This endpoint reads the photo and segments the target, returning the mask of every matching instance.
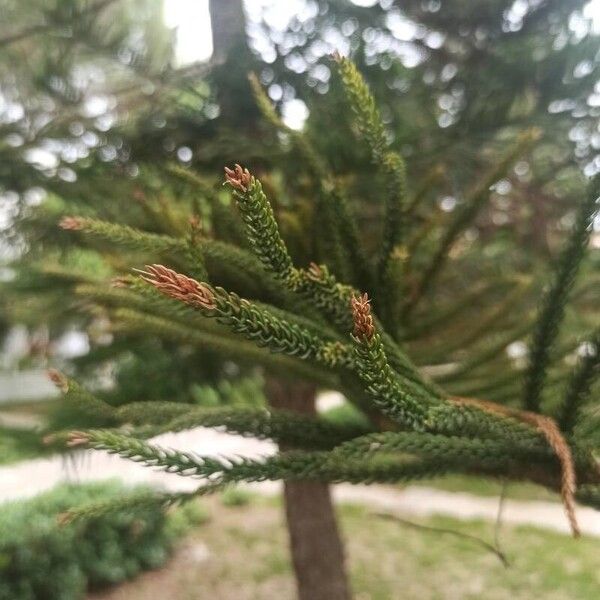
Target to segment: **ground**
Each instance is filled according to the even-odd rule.
[[[511,563],[506,569],[493,553],[485,551],[474,541],[444,533],[423,531],[383,519],[358,506],[342,506],[339,510],[341,525],[346,541],[355,600],[464,600],[484,598],[488,600],[529,600],[534,597],[549,600],[590,600],[597,597],[600,589],[600,541],[596,538],[572,539],[566,536],[526,527],[502,527],[501,546]],[[88,600],[153,600],[158,598],[172,600],[294,600],[294,592],[280,507],[274,499],[254,498],[248,506],[224,506],[216,499],[205,500],[211,518],[183,541],[170,562],[162,569],[145,574],[133,581],[114,589],[90,595]],[[431,526],[456,530],[491,541],[494,536],[493,523],[457,521],[449,518],[432,517],[418,522]]]

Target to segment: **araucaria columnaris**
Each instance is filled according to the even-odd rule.
[[[242,481],[401,482],[450,473],[463,473],[531,481],[560,492],[573,534],[578,534],[575,500],[600,508],[600,472],[598,465],[597,397],[591,393],[599,368],[598,330],[591,327],[573,340],[560,335],[578,270],[584,260],[600,191],[600,176],[591,180],[548,286],[548,277],[508,276],[500,270],[492,283],[454,286],[455,269],[476,263],[477,243],[466,235],[490,197],[490,184],[502,177],[536,143],[537,131],[517,134],[497,162],[455,209],[429,220],[414,209],[404,160],[388,140],[376,103],[354,65],[345,58],[335,58],[356,122],[357,133],[373,162],[373,177],[382,193],[381,227],[363,223],[349,191],[332,173],[304,135],[285,127],[254,80],[259,105],[301,160],[323,212],[317,235],[327,237],[329,253],[318,255],[323,238],[313,243],[310,228],[283,227],[282,204],[274,205],[266,195],[275,185],[272,180],[262,182],[247,168],[237,165],[225,169],[225,181],[235,202],[227,236],[206,235],[198,226],[187,236],[152,233],[91,218],[67,217],[61,221],[63,228],[88,236],[126,245],[155,258],[134,274],[119,278],[118,287],[82,284],[77,293],[103,306],[122,330],[149,332],[205,349],[232,361],[260,366],[267,375],[312,384],[315,388],[341,391],[357,418],[336,421],[274,407],[248,408],[205,408],[172,402],[144,402],[115,408],[94,397],[72,381],[58,379],[67,399],[102,415],[107,427],[66,434],[70,444],[100,449],[183,476],[201,477],[198,494]],[[202,425],[278,442],[281,452],[263,459],[206,457],[159,447],[146,440],[160,433]],[[522,338],[529,346],[517,365],[505,349]],[[177,169],[173,174],[193,187],[195,174]],[[565,361],[583,342],[585,350],[578,361]],[[299,264],[299,247],[318,253]],[[450,300],[443,286],[453,289]],[[535,306],[542,289],[540,309]]]

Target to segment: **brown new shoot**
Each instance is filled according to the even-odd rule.
[[[86,224],[86,219],[82,217],[66,216],[61,218],[59,222],[60,227],[65,230],[78,231],[84,229]]]
[[[146,271],[139,271],[141,278],[148,283],[152,285],[164,294],[193,306],[208,310],[212,310],[216,308],[215,296],[210,287],[191,278],[177,272],[162,265],[156,264],[146,266]]]
[[[48,377],[52,382],[61,392],[66,393],[68,390],[68,379],[61,373],[55,369],[49,369],[47,372]]]
[[[248,170],[249,169],[242,168],[239,164],[235,164],[234,169],[226,168],[224,169],[225,173],[226,183],[230,184],[235,189],[243,193],[247,192],[251,182],[252,176]]]
[[[370,342],[374,336],[375,330],[373,318],[371,312],[370,301],[366,293],[361,296],[354,296],[351,300],[351,306],[353,317],[354,325],[353,336],[362,342]]]

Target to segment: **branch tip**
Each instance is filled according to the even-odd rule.
[[[141,279],[150,284],[164,294],[187,304],[209,310],[212,310],[216,308],[215,294],[210,287],[191,278],[177,272],[162,265],[156,264],[146,266],[146,271],[137,271],[140,275]]]
[[[84,432],[80,431],[74,431],[69,433],[67,441],[67,447],[74,447],[86,445],[89,443],[90,439],[88,435]]]
[[[70,216],[65,216],[60,219],[59,223],[59,227],[65,230],[78,231],[84,228],[86,223],[86,219],[82,217]]]
[[[308,276],[315,281],[319,281],[323,278],[324,272],[324,268],[321,266],[313,262],[311,262],[307,271]]]
[[[251,182],[252,176],[247,168],[242,168],[239,164],[235,164],[233,169],[226,167],[224,169],[226,182],[235,189],[243,193],[247,192]]]
[[[118,276],[111,279],[110,282],[111,287],[116,288],[125,288],[129,287],[130,283],[129,279],[125,276]]]
[[[353,336],[362,342],[371,342],[375,333],[375,328],[373,318],[371,311],[370,301],[366,293],[361,296],[353,296],[351,299],[351,306],[354,324]]]
[[[52,382],[61,392],[66,393],[68,392],[68,381],[67,377],[55,369],[49,369],[47,372],[48,377]]]

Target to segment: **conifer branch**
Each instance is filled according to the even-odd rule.
[[[518,323],[509,314],[524,286],[518,279],[516,291],[453,341],[433,347],[426,335],[462,331],[465,301],[433,310],[413,325],[406,318],[432,286],[456,240],[476,217],[495,183],[536,137],[535,131],[523,134],[512,149],[474,187],[456,211],[410,297],[398,304],[411,266],[410,255],[435,221],[406,241],[406,217],[416,206],[406,207],[406,172],[402,157],[391,150],[383,121],[368,86],[352,62],[337,56],[340,74],[361,134],[387,186],[384,232],[376,275],[372,276],[348,202],[330,171],[304,134],[286,128],[254,77],[251,82],[265,119],[290,139],[313,175],[316,193],[317,244],[331,270],[313,263],[307,268],[295,268],[260,180],[239,165],[225,169],[225,182],[232,190],[242,219],[204,231],[193,221],[186,227],[183,212],[165,206],[166,197],[157,197],[143,205],[158,229],[186,237],[172,237],[82,217],[64,217],[60,226],[150,253],[168,253],[185,265],[188,276],[159,264],[147,266],[138,279],[122,278],[125,289],[101,289],[99,281],[87,280],[76,291],[106,307],[114,327],[144,335],[156,334],[239,362],[273,369],[277,376],[290,376],[342,391],[372,418],[373,432],[369,424],[338,424],[286,411],[239,407],[206,408],[178,403],[148,402],[114,408],[57,373],[50,374],[70,403],[108,428],[68,434],[68,445],[97,448],[181,475],[205,478],[209,483],[193,494],[207,493],[237,481],[292,480],[367,482],[395,482],[450,472],[482,473],[528,479],[560,490],[572,530],[577,533],[574,497],[600,507],[600,474],[594,455],[596,439],[577,430],[567,440],[552,419],[536,413],[511,409],[489,401],[502,398],[512,403],[521,379],[500,351],[531,328],[528,316]],[[534,339],[525,397],[527,405],[538,409],[543,385],[564,379],[566,368],[558,367],[547,374],[550,356],[572,282],[583,255],[599,193],[600,176],[594,182],[560,262],[554,285],[547,294]],[[214,457],[168,449],[146,442],[149,436],[201,426],[218,428],[244,436],[267,439],[295,450],[259,459]],[[583,358],[572,378],[560,414],[564,432],[572,432],[598,370],[598,352]],[[488,400],[449,396],[416,367],[414,360],[430,365],[431,373],[456,357],[458,361],[437,379],[449,382],[453,391],[475,390]],[[222,208],[218,195],[197,175],[175,168],[170,172],[206,197],[215,220]],[[473,295],[480,305],[506,291],[508,278],[501,278]],[[402,327],[417,347],[410,359],[396,340]],[[148,496],[134,502],[176,503],[175,495]],[[235,245],[208,238],[231,230],[224,238],[239,242],[241,226],[246,241]],[[108,505],[85,508],[82,517],[109,510]],[[377,303],[373,312],[367,294],[359,295],[355,287],[372,292]],[[479,342],[483,332],[495,335],[490,344]],[[456,351],[473,346],[465,359]],[[82,280],[62,276],[69,285]],[[575,477],[585,484],[577,490]]]
[[[493,403],[469,398],[453,398],[453,402],[463,407],[475,407],[489,413],[520,420],[535,428],[544,438],[549,446],[555,454],[561,466],[561,494],[569,522],[574,536],[579,536],[579,529],[576,518],[575,511],[576,474],[574,461],[571,449],[554,420],[549,417],[526,411],[521,411]]]
[[[292,451],[260,459],[237,457],[228,458],[203,456],[161,447],[108,430],[73,431],[68,442],[71,447],[85,446],[108,452],[151,467],[156,467],[181,476],[206,478],[214,484],[224,484],[242,481],[251,482],[271,480],[309,480],[335,483],[345,481],[353,483],[390,482],[409,480],[446,472],[453,467],[439,461],[431,462],[402,458],[356,461],[340,460],[330,452],[314,452]]]
[[[66,216],[61,219],[59,224],[62,229],[70,231],[79,231],[106,241],[132,248],[147,251],[155,254],[165,252],[185,252],[185,244],[181,240],[165,235],[145,232],[128,226],[85,217]]]
[[[273,353],[253,343],[242,341],[237,337],[227,334],[197,330],[164,318],[126,309],[119,309],[114,312],[114,317],[120,329],[131,330],[146,334],[150,333],[196,346],[227,358],[246,364],[260,365],[294,377],[302,377],[331,389],[336,389],[339,384],[337,376],[330,370],[323,368],[316,364],[308,364],[288,356]]]
[[[261,183],[247,170],[236,164],[234,169],[225,168],[226,183],[233,188],[242,219],[245,225],[247,236],[254,252],[266,268],[283,280],[287,280],[293,277],[294,271],[293,263],[282,238],[271,206],[262,189]]]
[[[591,387],[594,381],[600,374],[600,330],[597,330],[587,343],[587,351],[584,357],[580,359],[579,363],[572,376],[565,396],[562,402],[560,414],[558,420],[561,430],[567,433],[572,432],[582,409],[589,398]]]
[[[355,292],[352,287],[338,282],[325,265],[318,265],[311,263],[308,269],[297,271],[297,277],[296,290],[305,298],[311,301],[328,319],[332,320],[338,330],[346,333],[352,328],[352,319],[348,308],[350,300]]]
[[[264,117],[273,127],[289,136],[315,178],[319,187],[322,201],[335,218],[329,225],[328,237],[339,239],[339,250],[343,256],[348,256],[347,264],[355,274],[357,282],[362,288],[371,289],[371,277],[367,258],[363,248],[357,226],[349,207],[347,199],[336,184],[324,161],[316,152],[304,133],[287,127],[278,115],[255,74],[251,73],[249,78],[256,102]]]
[[[117,411],[118,418],[123,422],[138,424],[153,424],[158,427],[152,431],[152,436],[165,432],[176,432],[198,427],[221,428],[228,432],[258,439],[269,439],[288,446],[309,449],[330,449],[343,442],[365,433],[365,427],[354,425],[339,425],[320,418],[310,418],[289,411],[258,408],[200,408],[174,404],[175,410],[170,407],[170,403],[141,402],[125,406]],[[160,419],[152,414],[160,415]]]
[[[388,149],[388,143],[384,125],[374,99],[364,79],[352,61],[340,55],[334,55],[344,87],[357,121],[358,127],[369,147],[373,161],[381,171],[385,179],[387,188],[383,238],[378,271],[381,284],[386,275],[391,255],[396,245],[402,241],[403,215],[406,202],[406,169],[404,161],[399,154]]]
[[[198,272],[207,272],[210,278],[214,276],[218,279],[224,271],[229,273],[236,279],[263,288],[274,297],[280,299],[284,296],[282,286],[274,281],[264,270],[262,265],[254,256],[243,250],[228,243],[196,236],[193,240],[180,239],[161,234],[150,233],[127,226],[84,217],[64,217],[60,222],[61,228],[72,231],[79,231],[116,244],[148,252],[155,256],[166,253],[181,258]]]
[[[389,364],[380,336],[376,331],[368,298],[365,294],[361,297],[356,296],[352,298],[351,305],[354,324],[353,337],[355,341],[357,371],[374,403],[382,412],[404,427],[417,430],[423,430],[427,412],[427,406],[419,400],[407,394],[398,381],[398,377]]]
[[[539,411],[542,391],[551,357],[551,350],[558,333],[561,321],[564,315],[565,306],[586,250],[594,217],[600,205],[600,175],[596,175],[590,182],[586,198],[579,208],[573,230],[558,261],[553,282],[543,301],[530,350],[529,367],[524,392],[524,406],[531,411]]]
[[[531,329],[531,323],[527,322],[509,332],[493,343],[447,374],[435,378],[437,382],[449,383],[463,378],[469,373],[482,366],[496,359],[500,356],[503,357],[502,352],[510,344],[526,335]],[[462,395],[470,395],[468,392]]]
[[[101,426],[111,426],[117,423],[114,412],[114,408],[105,402],[97,398],[82,387],[74,380],[70,379],[55,369],[50,369],[47,373],[49,378],[56,386],[63,395],[64,400],[73,408],[82,414],[88,417],[92,417],[96,423]]]
[[[402,336],[401,341],[416,340],[432,334],[438,334],[444,326],[453,325],[455,321],[463,312],[470,311],[472,306],[485,301],[487,295],[503,289],[504,284],[514,284],[515,280],[511,278],[507,282],[503,279],[475,284],[460,297],[438,308],[429,306],[427,312],[423,314],[419,313],[418,318],[414,318],[414,323],[406,324],[406,333]]]
[[[422,297],[430,288],[434,280],[444,265],[449,255],[450,250],[459,236],[471,223],[490,196],[490,188],[496,181],[502,177],[513,163],[539,138],[540,134],[539,130],[528,130],[521,134],[514,145],[494,166],[489,173],[485,174],[478,183],[468,195],[462,207],[458,209],[448,228],[444,234],[429,264],[424,271],[417,288],[405,306],[403,313],[405,319],[412,311]]]
[[[152,491],[138,493],[120,498],[97,502],[91,502],[83,506],[71,509],[59,515],[59,520],[62,525],[66,525],[77,522],[91,520],[117,512],[136,510],[147,508],[159,507],[165,510],[197,498],[222,491],[226,487],[221,483],[209,484],[200,486],[192,492],[167,493]]]
[[[325,266],[312,263],[308,270],[298,270],[298,292],[308,300],[310,299],[337,327],[341,332],[349,332],[353,326],[352,312],[347,309],[350,305],[352,298],[358,294],[352,287],[338,283],[335,277],[331,275]],[[388,354],[391,365],[406,381],[406,385],[413,390],[416,394],[435,397],[439,396],[438,390],[433,386],[424,380],[415,367],[386,332],[382,330],[380,336],[385,350]]]
[[[205,408],[183,403],[159,401],[136,402],[119,407],[114,407],[94,396],[74,381],[54,370],[49,370],[48,375],[61,391],[65,401],[106,426],[126,425],[151,426],[136,432],[128,432],[139,438],[153,437],[168,432],[177,432],[199,427],[222,428],[231,433],[259,439],[268,439],[294,447],[313,449],[330,449],[345,441],[369,432],[363,425],[339,425],[320,418],[313,418],[282,410],[235,407]],[[47,436],[47,441],[55,442],[63,437],[60,433]]]
[[[163,294],[206,312],[207,316],[211,316],[217,307],[216,293],[211,287],[161,265],[146,265],[146,271],[140,271],[140,278],[154,287]]]
[[[232,332],[241,334],[261,347],[268,347],[271,351],[299,357],[304,359],[311,358],[330,367],[352,366],[352,349],[334,340],[327,340],[294,323],[283,320],[268,310],[219,288],[213,288],[169,269],[161,265],[148,265],[145,272],[141,272],[141,278],[155,287],[164,294],[198,308],[208,317],[216,317],[219,322],[227,326]]]
[[[553,456],[552,450],[543,447],[537,448],[532,452],[531,447],[522,447],[503,440],[461,437],[419,432],[386,432],[369,434],[343,443],[335,452],[348,457],[363,457],[371,453],[402,453],[413,454],[421,458],[455,462],[468,468],[482,467],[487,468],[495,468],[504,467],[514,462],[534,458],[546,461]]]
[[[356,118],[358,127],[366,141],[374,161],[380,161],[384,158],[388,146],[385,128],[374,98],[366,82],[352,61],[336,52],[333,57],[337,65],[342,82],[353,112]]]
[[[482,311],[476,322],[467,324],[463,335],[457,335],[455,339],[440,345],[428,345],[427,353],[429,361],[434,364],[439,360],[448,363],[454,352],[459,351],[463,352],[476,343],[481,337],[492,334],[495,328],[501,327],[503,331],[506,327],[504,317],[514,312],[518,306],[518,301],[522,299],[527,290],[526,286],[518,285],[506,292],[505,297],[488,311]]]
[[[133,310],[159,317],[178,324],[191,326],[200,330],[213,333],[224,332],[224,328],[214,321],[209,319],[189,305],[158,293],[137,278],[128,276],[114,278],[110,287],[103,285],[79,285],[74,289],[76,295],[99,302],[102,306]]]

